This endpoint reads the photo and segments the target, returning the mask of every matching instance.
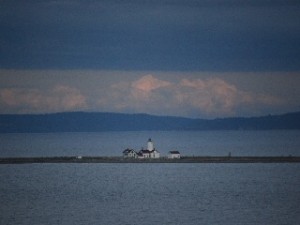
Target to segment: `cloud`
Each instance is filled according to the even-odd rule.
[[[246,116],[259,115],[277,112],[293,111],[299,101],[295,101],[295,98],[290,98],[291,94],[286,94],[287,92],[276,92],[281,86],[276,86],[275,82],[269,83],[259,83],[255,82],[250,88],[247,81],[242,84],[235,79],[224,79],[227,77],[209,75],[205,76],[182,74],[178,75],[174,74],[146,74],[142,76],[139,74],[124,74],[113,77],[112,74],[108,74],[106,79],[98,74],[83,77],[74,77],[74,71],[71,72],[74,79],[70,79],[71,75],[62,80],[62,75],[58,76],[53,80],[38,76],[34,76],[23,80],[23,74],[10,80],[11,74],[2,75],[2,85],[0,88],[0,113],[43,113],[65,111],[104,111],[128,113],[146,113],[160,115],[166,115],[209,118],[233,116]],[[292,93],[298,93],[296,88],[292,89],[288,82],[285,89],[289,88]],[[56,79],[60,78],[60,82],[69,85],[57,85]],[[269,81],[266,78],[264,82]]]
[[[147,75],[131,82],[121,82],[111,85],[109,92],[108,90],[109,95],[105,96],[102,96],[98,102],[101,106],[108,110],[115,110],[123,112],[145,113],[160,114],[164,114],[161,112],[165,111],[166,114],[166,108],[173,108],[177,104],[172,104],[173,94],[172,88],[175,85],[170,82],[162,80],[156,78],[152,75]]]
[[[103,107],[110,110],[124,111],[128,112],[173,115],[198,117],[199,116],[211,117],[226,116],[235,116],[239,111],[255,110],[255,107],[281,105],[284,101],[274,96],[263,94],[247,92],[240,89],[234,85],[219,78],[197,79],[188,79],[184,78],[176,82],[172,82],[159,79],[151,75],[147,75],[131,82],[122,82],[113,84],[108,92],[110,96],[103,96],[98,103]]]
[[[140,79],[136,81],[133,82],[131,86],[132,86],[133,89],[141,90],[142,91],[149,92],[156,89],[161,88],[163,88],[171,85],[171,83],[167,81],[160,80],[156,78],[151,75],[148,75],[144,76]]]
[[[199,79],[193,80],[182,79],[179,85],[179,91],[177,91],[177,99],[184,104],[188,104],[193,107],[207,114],[234,114],[234,110],[239,104],[251,101],[251,96],[243,91],[239,90],[235,86],[224,81],[218,78],[211,79],[203,80]]]
[[[61,85],[55,87],[53,92],[54,100],[54,105],[56,104],[60,107],[64,107],[64,110],[72,110],[77,108],[81,108],[86,106],[86,98],[81,93],[78,89],[67,86]]]
[[[170,82],[158,79],[151,75],[147,75],[131,83],[131,87],[129,96],[131,101],[135,102],[136,106],[138,106],[138,108],[142,108],[144,104],[147,104],[147,110],[153,108],[162,102],[164,98],[163,92],[164,90],[168,90],[172,85]]]
[[[34,113],[54,112],[76,110],[82,109],[86,107],[86,98],[75,88],[63,85],[58,85],[51,89],[47,90],[43,90],[35,88],[30,89],[18,88],[4,88],[0,90],[0,103],[1,111],[7,113],[13,112],[16,113],[29,113],[36,112]]]
[[[243,111],[247,114],[255,112],[267,107],[270,108],[283,106],[285,103],[284,99],[268,94],[264,94],[246,91],[239,89],[238,87],[219,78],[212,78],[208,79],[193,79],[195,80],[182,79],[176,92],[176,97],[178,100],[179,104],[185,105],[185,107],[190,108],[191,112],[196,111],[203,115],[216,117],[217,116],[235,116],[242,111]]]
[[[98,103],[99,107],[107,111],[137,112],[160,114],[163,109],[168,105],[168,98],[172,97],[167,95],[173,85],[171,82],[163,80],[156,78],[152,75],[146,75],[142,77],[133,81],[129,82],[122,81],[111,85],[109,90],[107,90],[108,95],[103,95],[99,98]]]

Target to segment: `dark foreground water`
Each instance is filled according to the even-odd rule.
[[[36,225],[47,224],[51,225],[60,224],[71,225],[75,224],[82,225],[102,224],[121,225],[151,225],[155,224],[168,225],[187,225],[242,224],[280,225],[284,224],[293,225],[299,224],[300,218],[300,164],[294,164],[38,164],[16,165],[0,165],[0,225],[21,224]]]

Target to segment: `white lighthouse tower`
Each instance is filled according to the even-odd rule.
[[[154,145],[150,137],[147,144],[147,150],[152,151],[154,150]]]
[[[154,147],[154,145],[151,139],[152,138],[149,138],[147,144],[147,149],[145,150],[143,149],[138,152],[140,153],[137,153],[139,159],[140,158],[160,158],[160,154]]]
[[[154,145],[150,137],[147,144],[147,150],[148,150],[150,154],[150,158],[160,158],[160,154],[154,147]]]

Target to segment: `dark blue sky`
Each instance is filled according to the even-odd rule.
[[[204,0],[200,1],[166,0],[131,0],[127,1],[111,0],[101,1],[63,0],[57,1],[53,0],[35,1],[2,0],[0,12],[0,68],[37,69],[94,69],[117,70],[159,70],[176,71],[180,70],[199,71],[292,71],[300,70],[300,1],[281,0]]]

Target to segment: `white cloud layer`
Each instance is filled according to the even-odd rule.
[[[160,80],[156,78],[151,75],[147,75],[145,76],[144,76],[138,80],[133,82],[131,86],[132,86],[133,89],[135,89],[146,92],[149,92],[156,89],[163,88],[167,87],[171,85],[171,83],[167,81]]]
[[[299,93],[300,77],[295,74],[222,74],[156,72],[83,71],[4,71],[0,72],[0,113],[46,113],[68,111],[102,111],[128,113],[143,113],[204,118],[209,118],[235,116],[252,116],[290,112],[299,110]]]
[[[240,90],[236,86],[225,81],[219,78],[205,79],[188,79],[184,78],[177,82],[172,82],[158,79],[151,75],[146,75],[132,82],[121,82],[112,85],[108,96],[103,96],[98,103],[103,107],[109,110],[114,110],[130,112],[143,112],[155,114],[194,116],[207,116],[211,117],[220,116],[235,116],[239,109],[248,107],[252,108],[256,105],[264,105],[275,106],[283,103],[282,99],[269,95],[261,95]]]
[[[86,98],[81,94],[79,90],[68,86],[60,85],[56,85],[53,89],[47,90],[43,90],[35,88],[34,89],[14,88],[5,88],[0,90],[0,105],[4,113],[40,113],[65,111],[78,110],[84,109],[86,106]]]

